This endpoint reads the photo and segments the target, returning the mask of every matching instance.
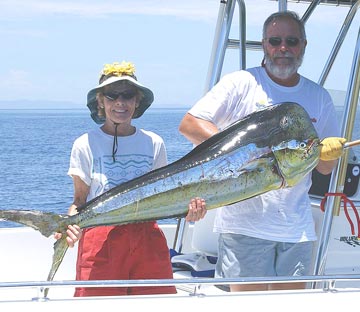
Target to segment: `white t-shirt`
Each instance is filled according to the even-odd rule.
[[[127,136],[117,136],[118,146],[116,157],[116,162],[113,161],[112,150],[114,136],[104,133],[99,127],[81,136],[74,141],[70,159],[70,166],[68,172],[70,176],[79,176],[86,184],[90,186],[90,191],[87,200],[88,201],[110,189],[122,183],[135,178],[148,172],[166,165],[167,161],[166,149],[162,138],[153,132],[137,129],[133,135]]]
[[[273,82],[261,66],[243,71],[238,71],[225,76],[201,99],[189,111],[190,115],[213,122],[220,130],[249,114],[266,106],[286,102],[294,102],[300,104],[308,113],[320,138],[339,135],[338,123],[333,103],[329,94],[325,89],[308,79],[301,76],[298,84],[293,87],[284,87]],[[311,176],[310,174],[294,187],[269,192],[230,206],[225,206],[217,210],[213,231],[223,233],[235,233],[269,240],[285,242],[299,242],[316,240],[316,236],[308,191],[311,185]]]

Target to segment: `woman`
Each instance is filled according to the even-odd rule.
[[[78,213],[76,209],[88,201],[115,186],[167,164],[165,145],[161,137],[152,132],[137,128],[132,125],[132,119],[141,117],[154,100],[153,91],[136,81],[134,64],[126,62],[105,65],[100,77],[98,86],[89,91],[87,105],[94,121],[102,126],[83,135],[75,140],[72,150],[68,174],[74,179],[74,200],[69,210],[70,215]],[[76,280],[120,280],[143,279],[169,279],[173,278],[169,252],[165,236],[155,221],[114,226],[101,226],[82,230],[76,225],[69,227],[67,240],[71,247],[81,237],[79,243],[76,276]],[[157,287],[135,287],[77,288],[74,296],[99,296],[143,294],[176,293],[175,286],[161,286]],[[190,201],[187,221],[197,221],[204,217],[206,210],[204,200],[197,198]]]

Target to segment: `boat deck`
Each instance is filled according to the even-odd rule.
[[[177,269],[174,274],[174,280],[146,280],[124,281],[75,281],[75,264],[77,248],[69,249],[58,271],[54,281],[47,283],[46,278],[51,264],[53,237],[45,238],[38,232],[28,227],[0,228],[0,248],[5,251],[0,259],[0,307],[2,311],[7,305],[21,308],[25,303],[29,312],[33,306],[37,311],[54,306],[58,309],[64,302],[74,301],[79,306],[89,304],[107,306],[121,300],[122,306],[136,307],[139,301],[133,299],[140,296],[108,297],[94,301],[94,297],[88,298],[72,298],[76,286],[98,287],[115,286],[175,285],[178,291],[176,295],[142,296],[151,307],[166,306],[166,302],[176,307],[176,300],[187,298],[190,300],[180,300],[182,305],[194,308],[201,306],[204,297],[208,298],[207,303],[214,302],[214,306],[221,304],[228,304],[238,302],[251,304],[256,308],[265,308],[270,304],[276,304],[280,295],[282,301],[290,303],[295,297],[299,300],[304,297],[304,304],[309,307],[317,302],[326,301],[327,305],[331,302],[332,306],[340,306],[341,302],[360,300],[360,277],[359,266],[354,268],[353,262],[346,270],[336,272],[336,267],[332,268],[333,273],[321,276],[283,277],[267,279],[263,278],[244,278],[240,280],[192,277],[189,270]],[[308,282],[308,290],[256,292],[231,293],[225,290],[230,283],[266,283],[269,282]],[[162,230],[170,237],[175,231],[176,225],[165,225]],[[354,247],[344,243],[344,247],[354,252]],[[48,296],[44,298],[44,288],[50,288]],[[190,242],[184,245],[184,250],[191,250]],[[192,235],[192,226],[187,234]],[[348,260],[356,261],[356,253],[354,258]],[[262,300],[253,300],[258,296]],[[359,293],[353,297],[354,292]],[[341,263],[346,265],[346,260]],[[168,242],[172,242],[169,237]]]

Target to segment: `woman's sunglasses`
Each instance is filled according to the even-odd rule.
[[[300,39],[296,37],[288,37],[284,39],[282,38],[280,37],[269,37],[271,38],[266,38],[270,44],[271,45],[275,47],[280,45],[283,41],[284,40],[285,40],[286,45],[290,47],[294,47],[298,45],[300,41]]]
[[[117,100],[120,96],[123,100],[129,100],[136,96],[137,93],[136,90],[125,90],[127,91],[118,92],[114,92],[110,91],[106,92],[103,92],[104,98],[105,96],[108,100],[113,101]]]

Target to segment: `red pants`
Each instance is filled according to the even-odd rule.
[[[76,280],[123,280],[146,279],[172,279],[173,276],[168,247],[164,234],[158,226],[156,222],[146,222],[144,223],[132,224],[117,226],[101,226],[89,229],[85,229],[79,244],[76,273]],[[137,294],[153,294],[176,293],[175,287],[171,286],[149,287],[99,287],[77,288],[75,292],[75,296],[108,296]]]

